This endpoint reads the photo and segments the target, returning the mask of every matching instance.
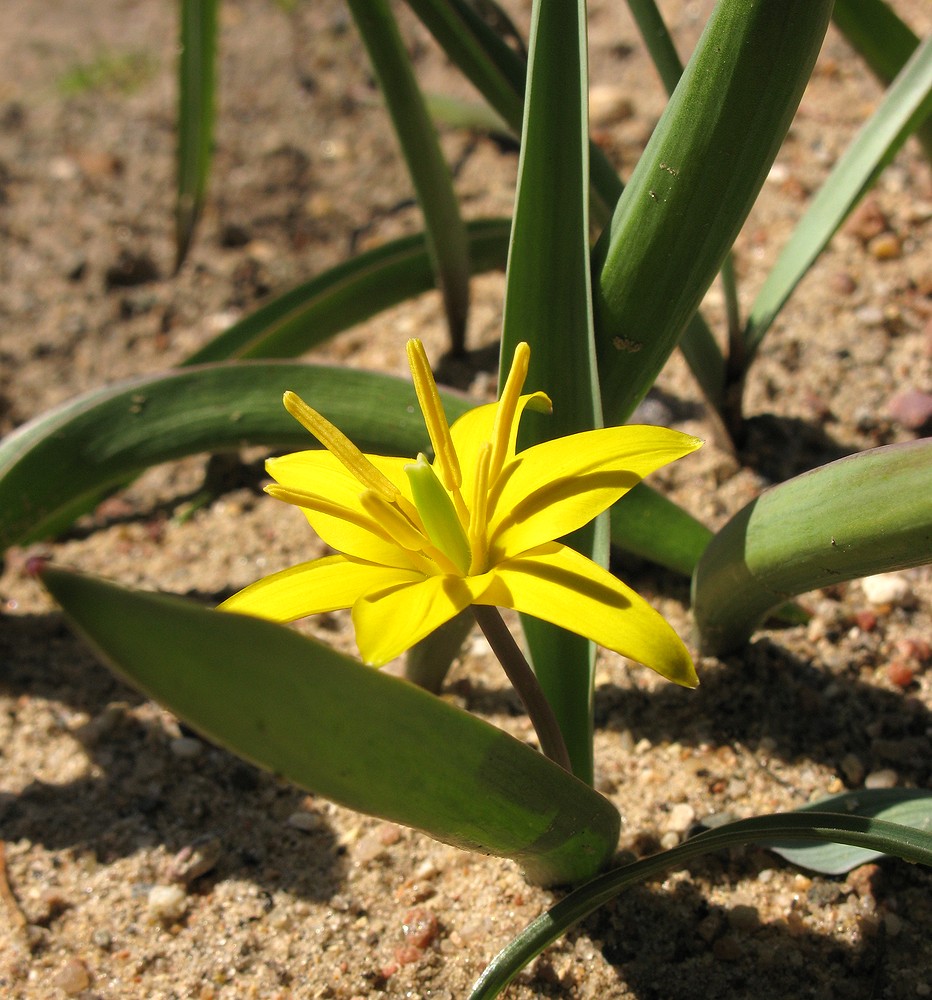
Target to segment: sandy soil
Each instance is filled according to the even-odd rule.
[[[213,599],[316,550],[299,517],[263,495],[251,471],[199,506],[206,462],[198,457],[153,471],[59,540],[8,552],[0,585],[0,837],[6,848],[0,923],[0,994],[17,998],[460,998],[493,954],[557,896],[526,884],[516,865],[462,853],[290,788],[195,738],[166,713],[114,679],[74,637],[24,568],[34,552],[124,583]],[[270,0],[231,0],[223,5],[222,89],[212,201],[188,264],[172,276],[173,7],[139,0],[61,0],[54,13],[27,0],[6,0],[0,50],[0,432],[84,391],[129,375],[168,368],[260,300],[362,248],[418,227],[418,215],[345,10],[334,0],[299,4],[290,16]],[[930,787],[932,739],[932,575],[927,568],[903,573],[895,596],[875,605],[858,581],[807,596],[810,625],[762,632],[736,656],[701,660],[698,692],[675,690],[616,656],[600,660],[597,695],[597,784],[626,817],[619,850],[635,856],[678,843],[696,824],[797,806],[825,794],[867,784]],[[640,888],[600,911],[534,963],[507,995],[664,1000],[700,998],[918,998],[932,996],[932,875],[893,861],[871,865],[837,880],[801,873],[761,849],[736,850]],[[750,448],[737,458],[720,446],[682,361],[673,358],[647,417],[709,438],[704,451],[658,478],[677,500],[715,527],[769,484],[850,451],[915,437],[900,397],[932,387],[932,266],[927,246],[932,203],[928,165],[908,146],[799,291],[770,336],[749,384]],[[737,264],[746,304],[814,191],[881,91],[832,32],[787,143],[738,244]],[[596,134],[625,175],[631,170],[664,101],[621,4],[596,2],[591,17]],[[439,358],[445,339],[436,295],[429,295],[338,338],[317,356],[403,373],[403,341],[415,332]],[[517,160],[489,139],[447,131],[443,138],[469,217],[508,213]],[[530,729],[482,640],[471,639],[443,695],[525,739]],[[469,339],[475,354],[457,377],[480,400],[494,381],[483,366],[500,328],[501,275],[477,279]],[[625,559],[619,569],[689,637],[686,581]],[[468,96],[421,33],[404,20],[428,88]],[[665,3],[684,54],[700,31],[708,3]],[[894,4],[922,32],[932,29],[932,15],[922,0]],[[344,621],[338,615],[312,628],[352,649]],[[722,299],[713,288],[707,314],[718,322]]]

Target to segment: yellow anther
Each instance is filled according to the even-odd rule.
[[[359,482],[390,503],[399,495],[397,489],[385,475],[337,428],[292,391],[285,391],[283,401],[286,409],[296,419],[332,454],[336,457]]]
[[[434,451],[436,462],[447,490],[453,492],[459,488],[462,482],[461,470],[450,432],[448,423],[426,353],[420,340],[411,338],[406,345],[406,351],[416,393]]]
[[[364,513],[359,512],[321,496],[300,490],[286,488],[277,484],[271,484],[264,489],[271,496],[290,504],[328,515],[353,524],[368,531],[389,542],[394,541],[378,521]]]
[[[520,342],[516,347],[510,371],[501,395],[492,432],[492,451],[489,472],[489,481],[494,483],[503,468],[520,398],[528,372],[530,353],[529,345],[525,342]]]
[[[360,502],[363,508],[392,538],[401,547],[411,551],[420,551],[430,547],[429,539],[394,505],[387,502],[372,490],[366,490],[360,496]]]
[[[471,552],[470,575],[477,575],[486,571],[486,564],[488,555],[487,532],[489,489],[489,475],[492,445],[486,441],[480,448],[478,456],[469,529],[469,540]]]

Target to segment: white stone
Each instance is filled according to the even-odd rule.
[[[862,589],[867,600],[874,605],[901,605],[911,597],[911,589],[908,581],[902,573],[884,573],[864,578],[861,582]]]

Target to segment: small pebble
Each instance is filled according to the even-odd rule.
[[[163,922],[169,922],[179,919],[184,913],[187,906],[187,895],[184,889],[178,884],[153,886],[148,893],[147,906],[152,917]]]
[[[883,233],[870,240],[868,247],[869,252],[878,260],[887,260],[898,259],[902,254],[902,249],[900,241],[896,235],[892,233]]]
[[[898,775],[896,771],[890,768],[886,768],[872,772],[866,776],[864,783],[864,787],[868,789],[874,789],[891,788],[896,787],[898,780]]]
[[[884,573],[864,578],[861,582],[862,589],[867,600],[875,606],[892,605],[903,605],[911,596],[911,590],[908,580],[900,573]]]
[[[853,786],[859,786],[865,777],[865,768],[863,763],[856,755],[849,753],[844,756],[840,763],[840,768],[844,777],[849,784]]]
[[[687,803],[680,803],[673,806],[667,818],[664,828],[666,832],[682,833],[686,832],[695,820],[695,811],[693,807]]]
[[[631,118],[634,113],[633,104],[622,88],[610,85],[597,85],[592,87],[589,96],[589,110],[592,124],[597,127],[605,127]]]
[[[887,666],[886,670],[888,678],[895,686],[902,688],[906,688],[913,682],[915,675],[914,670],[906,663],[900,660],[893,660]]]
[[[288,826],[303,832],[313,832],[321,827],[321,819],[318,814],[302,811],[293,812],[286,821]]]
[[[173,755],[182,759],[193,759],[200,755],[203,749],[204,744],[198,739],[191,737],[180,737],[170,740],[169,747]]]
[[[891,417],[902,426],[910,430],[921,431],[932,421],[932,394],[916,389],[908,389],[890,399],[886,406]]]
[[[80,959],[72,957],[55,973],[52,980],[53,986],[61,990],[68,996],[73,996],[88,988],[90,984],[90,977],[86,966]]]

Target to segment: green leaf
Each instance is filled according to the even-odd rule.
[[[217,14],[217,0],[182,0],[180,11],[181,21],[180,55],[178,68],[179,88],[176,214],[176,270],[180,268],[187,254],[204,201],[209,175],[215,113]]]
[[[533,5],[527,86],[513,230],[508,263],[503,325],[501,383],[507,375],[510,359],[518,342],[528,341],[531,351],[527,388],[547,392],[553,403],[552,415],[527,413],[521,422],[520,447],[602,425],[593,348],[588,231],[588,114],[586,17],[584,3],[551,3],[539,0]],[[592,781],[592,702],[594,647],[589,641],[528,616],[521,616],[535,672],[560,726],[575,774],[587,781]],[[597,561],[607,562],[607,533],[589,528],[577,533],[569,543]]]
[[[847,844],[896,856],[913,863],[932,865],[932,835],[924,831],[868,817],[813,812],[780,814],[746,819],[705,832],[666,852],[605,873],[570,894],[531,923],[496,956],[473,987],[469,1000],[493,1000],[517,974],[546,947],[600,906],[609,902],[628,888],[671,869],[680,867],[692,858],[736,844],[767,843],[777,839],[814,840]]]
[[[932,832],[932,792],[915,789],[894,788],[853,791],[828,797],[801,808],[798,812],[829,812],[872,817],[917,830]],[[844,874],[861,865],[886,855],[883,849],[870,849],[827,841],[811,842],[794,841],[783,844],[775,841],[765,845],[791,863],[822,874],[835,875]]]
[[[800,221],[769,274],[752,307],[745,333],[745,367],[749,364],[776,315],[847,216],[918,125],[932,113],[932,36],[915,52],[880,105],[839,160]]]
[[[831,0],[788,0],[778,3],[731,0],[719,3],[665,111],[620,200],[610,226],[596,247],[595,329],[606,421],[622,423],[651,386],[721,265],[749,211],[782,142],[818,54],[831,11]]]
[[[638,557],[649,560],[683,575],[692,576],[699,559],[714,535],[710,530],[673,502],[644,483],[639,483],[610,509],[611,544]]]
[[[63,529],[97,502],[105,489],[121,485],[149,466],[199,452],[239,448],[248,444],[301,448],[313,446],[305,430],[285,412],[281,399],[287,388],[310,400],[364,450],[412,456],[428,448],[429,442],[411,382],[385,375],[293,362],[241,362],[196,367],[161,375],[129,380],[82,396],[18,428],[0,444],[0,550],[45,537]],[[465,411],[469,404],[460,396],[445,392],[442,399],[451,419]]]
[[[435,276],[424,234],[417,234],[393,241],[359,255],[272,299],[226,330],[190,357],[187,363],[193,364],[239,358],[291,357],[308,350],[335,334],[369,318],[381,311],[435,287]],[[473,273],[505,268],[510,230],[510,219],[475,220],[467,224]]]
[[[425,221],[429,250],[436,269],[438,283],[443,296],[453,352],[463,353],[469,300],[469,243],[456,196],[450,171],[445,161],[424,99],[418,87],[410,60],[387,0],[347,0],[373,65],[394,125]]]
[[[171,597],[130,591],[104,581],[46,566],[41,577],[75,629],[126,679],[218,744],[292,782],[353,809],[416,828],[457,847],[512,858],[524,866],[530,878],[550,884],[577,881],[599,870],[616,846],[620,820],[612,804],[524,743],[409,683],[367,667],[285,627],[252,617],[223,613]]]
[[[932,438],[870,450],[830,463],[767,490],[735,515],[712,539],[698,563],[693,580],[693,611],[703,650],[719,656],[741,645],[770,609],[799,594],[866,575],[932,562]]]

